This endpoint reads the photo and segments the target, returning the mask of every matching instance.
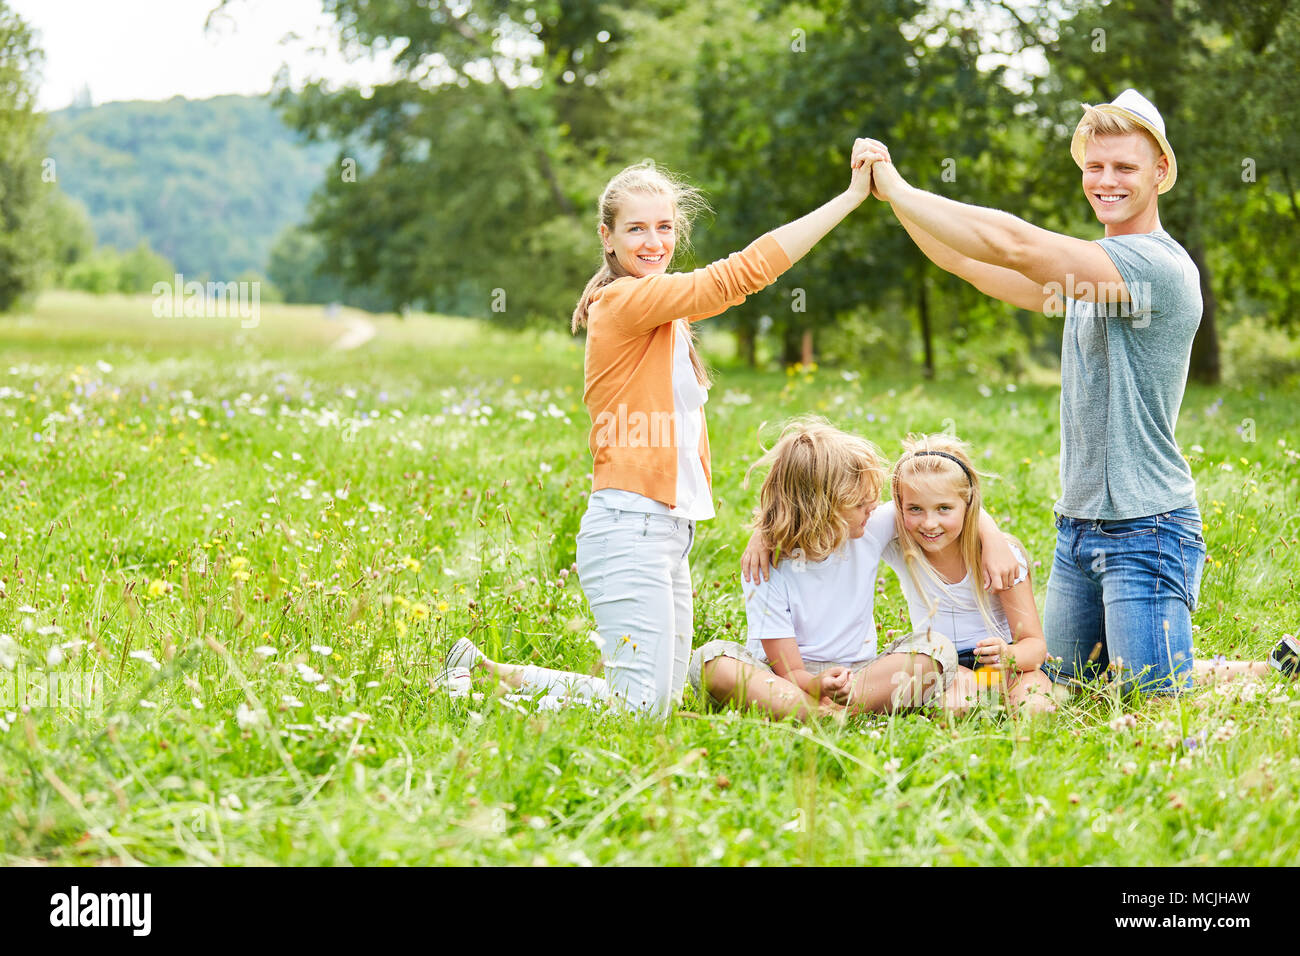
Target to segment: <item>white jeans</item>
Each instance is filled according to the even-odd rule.
[[[692,588],[688,556],[693,543],[695,522],[684,518],[611,509],[593,503],[584,514],[577,539],[577,563],[580,582],[597,622],[610,697],[633,709],[658,717],[666,716],[671,704],[681,700],[691,653],[693,626]]]

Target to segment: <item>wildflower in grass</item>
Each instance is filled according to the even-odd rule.
[[[19,653],[18,645],[10,635],[6,634],[0,634],[0,667],[6,670],[13,670],[17,661]]]
[[[147,591],[147,596],[152,599],[160,597],[166,594],[170,589],[170,585],[164,579],[155,579],[150,582]]]
[[[419,572],[421,568],[421,563],[408,555],[403,558],[402,563],[405,568],[415,573]]]
[[[281,708],[286,709],[299,708],[304,706],[303,702],[293,695],[289,694],[283,694],[281,698]]]
[[[311,650],[314,652],[329,657],[333,652],[332,646],[318,644],[311,645]]]
[[[265,658],[275,655],[277,652],[276,648],[266,645],[255,647],[253,652]]]
[[[309,665],[299,662],[295,666],[301,679],[306,683],[317,684],[324,680],[324,676]]]
[[[408,610],[408,615],[412,620],[422,621],[428,619],[429,615],[429,609],[424,603],[415,603],[410,606]],[[441,606],[445,607],[445,603]]]
[[[157,670],[161,670],[161,665],[154,657],[151,651],[145,649],[130,652],[129,657],[135,659],[142,661]]]
[[[437,606],[438,613],[445,613],[448,611],[449,607],[448,603],[445,601],[440,601]]]

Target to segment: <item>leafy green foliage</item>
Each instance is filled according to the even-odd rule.
[[[41,52],[35,47],[30,28],[6,3],[0,0],[0,312],[8,311],[22,297],[36,290],[48,248],[40,224],[40,213],[43,206],[41,152],[43,125],[41,118],[34,110],[35,93],[33,76],[41,61]]]
[[[110,246],[96,249],[67,269],[63,275],[61,285],[66,288],[99,294],[110,293],[150,293],[157,282],[174,283],[175,268],[169,260],[153,251],[142,241],[135,248],[123,254]]]

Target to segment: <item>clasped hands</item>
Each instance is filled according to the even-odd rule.
[[[888,201],[891,190],[903,180],[893,165],[887,147],[877,139],[859,138],[854,141],[851,158],[851,166],[853,173],[851,188],[855,186],[861,188],[864,177],[866,189],[862,198],[869,194],[883,201]]]

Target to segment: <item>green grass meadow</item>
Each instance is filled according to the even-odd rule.
[[[456,698],[434,684],[449,645],[466,634],[496,658],[596,673],[591,617],[571,565],[590,475],[580,345],[565,333],[507,333],[467,319],[376,318],[377,337],[350,352],[330,348],[346,326],[309,307],[266,306],[255,329],[233,319],[153,318],[149,299],[46,293],[33,311],[0,324],[0,862],[195,864],[741,864],[1294,865],[1300,855],[1300,686],[1273,676],[1200,689],[1177,700],[1136,704],[1097,692],[1037,721],[980,713],[952,721],[922,714],[803,726],[687,706],[662,725],[577,706],[554,711],[492,692]],[[693,555],[697,643],[745,633],[737,568],[757,487],[743,488],[746,469],[788,416],[815,412],[894,455],[905,432],[952,429],[975,446],[990,512],[1032,551],[1040,609],[1051,555],[1059,441],[1058,390],[1051,382],[994,381],[958,371],[934,384],[841,368],[759,373],[729,364],[729,338],[714,331],[703,342],[718,371],[708,408],[718,518],[702,526]],[[1261,658],[1283,633],[1300,633],[1295,581],[1300,568],[1300,394],[1230,386],[1187,390],[1178,435],[1196,475],[1210,553],[1196,616],[1198,655]],[[893,573],[881,568],[876,620],[890,629],[907,621]]]

